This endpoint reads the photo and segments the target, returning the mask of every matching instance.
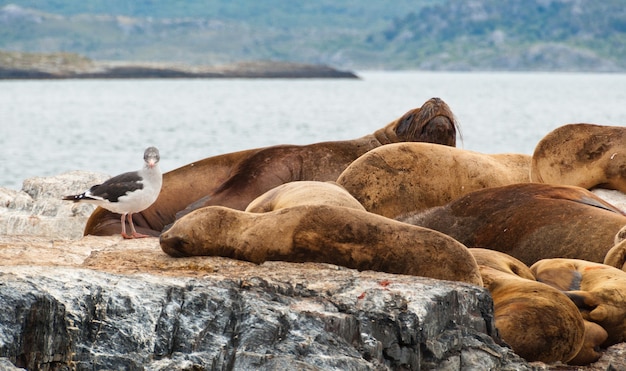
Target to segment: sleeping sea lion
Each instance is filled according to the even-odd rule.
[[[392,218],[396,218],[410,212],[418,211],[445,204],[463,195],[479,189],[529,181],[530,156],[521,154],[485,154],[451,147],[428,143],[396,143],[376,148],[358,158],[344,170],[336,181],[350,192],[368,211]]]
[[[618,126],[607,126],[582,123],[565,125],[555,129],[549,133],[538,142],[533,154],[530,174],[532,182],[569,185],[573,185],[589,189],[596,187],[614,189],[626,194],[626,128]]]
[[[402,223],[368,212],[344,207],[325,205],[302,205],[265,213],[250,213],[220,206],[205,207],[191,212],[175,222],[171,228],[161,234],[160,244],[163,251],[174,257],[206,255],[226,257],[258,263],[270,260],[280,260],[294,262],[318,262],[334,264],[360,270],[372,270],[390,273],[413,275],[465,282],[477,285],[482,284],[476,262],[465,246],[442,233]]]
[[[548,333],[548,338],[542,338],[539,343],[525,343],[542,337],[545,331],[543,320],[554,314],[554,309],[558,310],[561,305],[567,312],[571,311],[571,305],[563,304],[563,300],[570,300],[566,296],[556,295],[544,286],[538,283],[531,269],[520,261],[507,254],[492,250],[479,248],[469,248],[481,271],[484,275],[483,281],[487,289],[496,287],[504,282],[495,282],[490,280],[498,280],[505,276],[494,274],[491,269],[522,278],[516,281],[505,281],[508,290],[505,297],[499,296],[503,291],[498,289],[491,293],[495,304],[498,309],[495,319],[498,330],[502,338],[509,344],[515,344],[514,350],[521,348],[520,352],[530,354],[538,352],[538,347],[552,340],[553,333]],[[585,365],[596,361],[601,357],[600,346],[608,336],[605,330],[597,324],[583,319],[584,331],[582,345],[573,358],[566,360],[571,354],[560,356],[556,354],[545,355],[541,358],[555,359],[575,365]],[[514,306],[503,306],[503,299],[509,297],[512,291],[517,291],[519,302]],[[573,323],[564,323],[567,328],[578,326],[579,321],[576,317]],[[575,348],[573,344],[568,345],[567,340],[557,348]],[[514,316],[509,313],[504,309],[510,309],[517,312]],[[530,338],[525,332],[529,332],[534,335]],[[547,305],[549,309],[547,313],[543,312]],[[513,323],[519,319],[522,323]],[[550,327],[559,326],[552,323]],[[519,328],[526,328],[520,332]],[[552,308],[548,303],[554,304]]]
[[[563,291],[578,307],[585,319],[598,324],[606,330],[608,337],[602,346],[607,347],[614,344],[626,341],[626,298],[625,294],[626,286],[626,272],[619,269],[602,264],[576,259],[545,259],[537,262],[530,267],[538,280]]]
[[[247,212],[267,212],[300,205],[330,205],[347,207],[365,211],[365,208],[348,192],[342,187],[335,182],[305,181],[296,181],[280,185],[266,192],[252,201],[245,210]]]
[[[575,258],[602,263],[606,254],[614,244],[614,236],[626,223],[626,217],[622,212],[584,188],[534,183],[521,183],[511,185],[480,190],[459,198],[444,206],[434,208],[397,219],[404,222],[440,231],[456,239],[468,247],[482,247],[504,252],[520,260],[528,266],[541,259],[558,257]]]
[[[576,356],[583,345],[584,333],[584,326],[583,319],[577,308],[562,292],[547,285],[515,275],[487,265],[479,265],[480,272],[485,286],[490,292],[494,302],[494,312],[495,324],[502,339],[519,355],[528,361],[540,361],[548,363],[560,361],[567,362]]]
[[[334,181],[349,164],[367,151],[386,144],[405,141],[428,141],[450,146],[456,145],[457,123],[453,113],[445,102],[438,98],[431,98],[418,109],[413,109],[372,134],[353,140],[323,142],[307,145],[280,145],[248,150],[211,157],[187,165],[164,174],[162,190],[157,200],[151,207],[135,215],[134,223],[140,233],[158,236],[165,226],[174,222],[177,213],[181,216],[195,208],[211,205],[220,205],[242,210],[254,199],[268,190],[284,183],[301,180]],[[84,231],[84,235],[111,235],[120,233],[121,227],[118,215],[99,208],[91,215]]]

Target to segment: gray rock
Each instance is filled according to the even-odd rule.
[[[491,298],[484,289],[466,284],[373,272],[362,272],[321,264],[294,264],[277,262],[260,265],[229,266],[228,259],[210,258],[218,273],[194,277],[176,277],[153,274],[117,274],[75,267],[4,266],[0,270],[0,306],[14,310],[0,312],[0,355],[19,367],[44,370],[76,369],[173,370],[233,369],[238,370],[274,369],[331,370],[444,369],[457,370],[526,370],[532,368],[508,348],[500,344],[494,325]]]
[[[73,239],[80,238],[89,215],[93,212],[96,206],[82,203],[78,204],[61,200],[63,196],[82,192],[95,184],[101,183],[109,177],[104,174],[79,171],[74,171],[51,177],[35,177],[24,180],[21,192],[0,188],[0,235],[23,235],[49,237],[60,239]]]

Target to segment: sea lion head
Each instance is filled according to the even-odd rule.
[[[406,141],[427,142],[451,146],[456,146],[456,137],[458,129],[458,124],[449,106],[442,99],[434,97],[428,100],[419,108],[410,110],[397,120],[396,133],[398,137],[402,138]]]
[[[442,99],[434,97],[425,102],[421,107],[410,110],[403,115],[375,133],[376,138],[382,143],[385,144],[396,142],[427,142],[455,147],[457,131],[460,135],[460,128],[450,108]]]

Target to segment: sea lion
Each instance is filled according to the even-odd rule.
[[[503,310],[507,307],[502,307],[502,297],[492,295],[495,305],[500,309],[497,313],[496,320],[496,325],[502,338],[509,343],[524,348],[526,353],[534,353],[530,350],[539,344],[525,344],[528,339],[527,335],[518,328],[525,327],[527,332],[533,332],[535,336],[540,336],[544,330],[542,322],[533,316],[545,317],[554,314],[551,310],[547,314],[541,312],[546,304],[544,295],[547,289],[537,283],[536,278],[530,268],[519,260],[507,254],[492,250],[479,248],[469,248],[481,271],[485,273],[483,281],[487,289],[497,287],[497,283],[489,279],[498,279],[503,276],[493,274],[488,268],[519,277],[528,281],[521,280],[508,283],[508,290],[515,290],[516,287],[525,286],[525,290],[520,290],[519,294],[520,302],[508,309],[515,309],[517,313],[514,317]],[[575,365],[584,365],[594,362],[601,357],[600,346],[606,339],[608,335],[601,326],[583,319],[584,330],[583,343],[581,347],[574,357],[569,360],[559,360]],[[549,293],[547,298],[558,298],[553,304],[558,305],[564,300],[563,296],[556,295]],[[515,324],[511,321],[522,319],[524,322]],[[566,310],[571,310],[571,306],[565,305]],[[574,322],[574,326],[578,325],[578,318]],[[546,358],[559,358],[554,355]],[[542,345],[550,339],[544,339]],[[538,297],[540,299],[538,303],[535,302]],[[499,294],[501,290],[494,293]],[[498,316],[505,316],[499,319]]]
[[[402,223],[368,212],[344,207],[327,205],[302,205],[265,213],[250,213],[220,206],[210,206],[195,210],[175,222],[171,228],[161,234],[160,244],[163,251],[174,257],[206,255],[227,257],[258,263],[270,260],[280,260],[292,262],[318,262],[334,264],[360,270],[372,270],[390,273],[413,275],[465,282],[478,285],[482,283],[476,262],[465,246],[442,233]]]
[[[495,324],[502,339],[519,355],[529,361],[540,361],[548,363],[560,361],[567,362],[576,356],[583,345],[584,333],[584,324],[583,319],[577,308],[562,292],[547,285],[531,280],[485,265],[479,265],[480,272],[485,286],[490,292],[494,302],[494,312]]]
[[[440,231],[456,239],[468,247],[482,247],[504,252],[520,260],[528,266],[541,259],[558,257],[575,258],[602,263],[606,254],[614,244],[614,236],[626,223],[626,217],[622,212],[584,188],[535,183],[521,183],[506,186],[490,188],[476,191],[452,201],[447,205],[412,214],[398,219],[404,222]]]
[[[413,109],[372,134],[353,140],[322,142],[308,145],[280,145],[253,149],[211,157],[187,165],[164,174],[162,190],[156,202],[149,208],[135,215],[134,222],[139,232],[158,236],[165,226],[174,222],[177,213],[181,216],[195,208],[211,205],[220,205],[242,210],[255,198],[272,188],[284,183],[301,180],[334,181],[349,164],[367,151],[386,144],[405,141],[426,141],[452,146],[456,145],[457,122],[449,106],[440,98],[431,98],[419,108]],[[84,235],[111,235],[120,233],[121,228],[118,215],[98,207],[90,217],[84,231]]]
[[[533,182],[569,185],[573,185],[589,189],[596,187],[614,189],[626,194],[626,128],[618,126],[607,126],[583,123],[565,125],[557,128],[550,132],[539,141],[533,153],[530,175]]]
[[[626,289],[626,272],[619,269],[602,264],[576,259],[545,259],[537,262],[530,267],[538,280],[563,291],[577,306],[585,319],[598,324],[604,328],[608,334],[606,341],[601,345],[605,347],[626,341],[626,297],[624,293]]]
[[[365,209],[353,196],[342,187],[335,182],[305,181],[297,181],[283,184],[271,189],[255,199],[249,204],[245,210],[247,212],[267,212],[299,205],[330,205],[347,207],[365,211]]]
[[[346,168],[337,179],[337,183],[349,191],[368,211],[392,218],[396,218],[410,212],[418,211],[445,204],[472,191],[479,189],[529,181],[530,156],[521,154],[485,154],[451,147],[428,143],[396,143],[376,148],[361,156]]]

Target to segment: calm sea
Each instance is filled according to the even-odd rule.
[[[14,81],[0,81],[0,186],[19,190],[24,179],[35,176],[49,176],[72,170],[86,170],[114,174],[140,168],[144,148],[153,144],[161,150],[161,170],[167,171],[206,157],[244,149],[279,144],[306,144],[321,141],[352,139],[369,134],[432,97],[440,97],[449,104],[461,124],[463,138],[458,147],[486,153],[513,152],[531,154],[537,142],[551,130],[566,123],[586,122],[610,125],[626,125],[626,74],[512,73],[366,72],[360,72],[361,80],[301,79],[202,79]]]

